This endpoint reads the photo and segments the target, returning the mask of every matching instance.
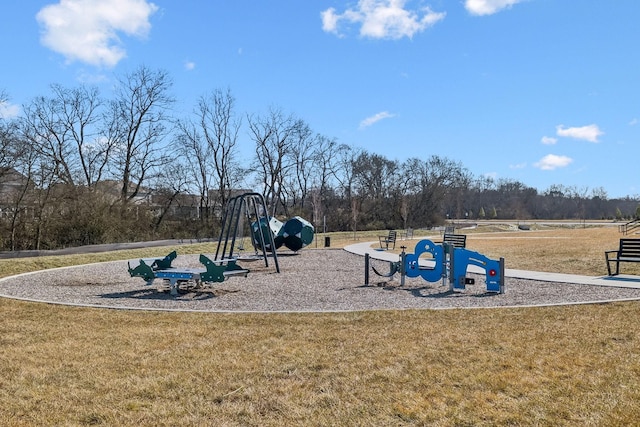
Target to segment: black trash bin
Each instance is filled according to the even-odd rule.
[[[325,236],[324,243],[324,247],[327,248],[325,247],[330,247],[330,238],[329,236]]]

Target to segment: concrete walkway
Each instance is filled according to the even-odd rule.
[[[530,271],[505,268],[505,276],[509,277],[554,282],[604,286],[630,288],[640,289],[640,276],[625,275],[609,276],[587,276],[568,274]],[[371,258],[392,262],[399,262],[400,255],[376,248],[380,243],[376,241],[370,241],[349,245],[344,248],[347,252],[363,256],[368,253]],[[484,274],[483,270],[475,266],[470,266],[468,271],[474,273]],[[400,241],[395,243],[400,247],[403,243]],[[504,261],[508,266],[508,260]]]

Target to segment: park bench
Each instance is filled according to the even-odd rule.
[[[446,243],[451,245],[455,248],[465,248],[466,246],[466,235],[461,234],[445,233],[443,237],[443,244]]]
[[[412,228],[408,228],[406,229],[400,233],[400,236],[402,240],[409,239],[413,239],[413,230]]]
[[[605,251],[605,259],[606,259],[608,275],[611,276],[619,274],[619,266],[621,262],[640,262],[640,239],[634,239],[622,238],[619,242],[619,248],[616,250],[611,250]],[[615,273],[612,273],[611,264],[616,263]]]
[[[396,241],[397,233],[395,230],[390,230],[387,235],[380,235],[379,238],[380,246],[382,250],[384,244],[384,249],[389,249],[389,245],[392,244],[392,248],[395,249],[395,245]]]

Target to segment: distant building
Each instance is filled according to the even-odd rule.
[[[22,174],[13,168],[0,168],[0,197],[4,200],[11,197],[17,193],[21,192],[24,187],[28,181],[27,177]]]
[[[33,184],[29,182],[28,178],[15,169],[13,168],[0,168],[0,217],[9,217],[14,211],[17,198],[24,193],[25,185],[33,186]]]

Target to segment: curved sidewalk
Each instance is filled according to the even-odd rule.
[[[530,271],[505,268],[505,276],[507,277],[555,282],[602,286],[618,287],[640,289],[640,276],[625,275],[609,276],[587,276],[568,274]],[[368,252],[370,257],[384,261],[397,262],[400,260],[400,255],[383,250],[376,249],[373,245],[379,245],[378,241],[370,241],[349,245],[344,248],[347,252],[363,256]],[[469,271],[475,273],[485,273],[476,266],[469,266]]]

